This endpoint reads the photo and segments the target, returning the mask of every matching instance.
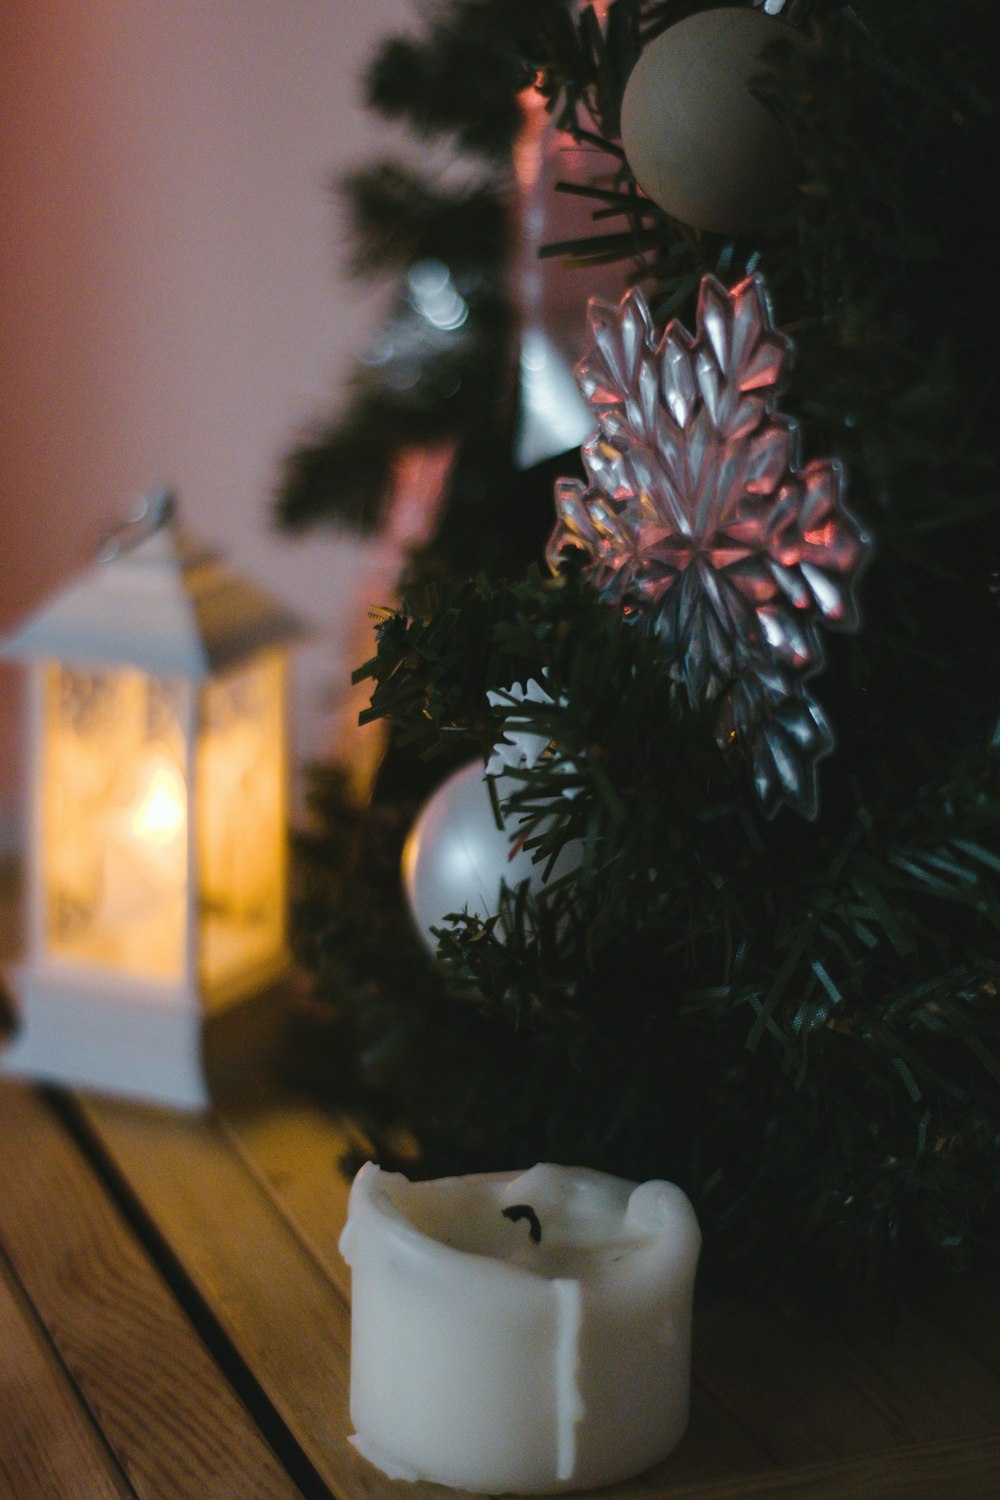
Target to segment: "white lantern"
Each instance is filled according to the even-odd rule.
[[[175,528],[169,503],[162,503],[155,523],[131,546],[116,549],[0,645],[1,654],[30,664],[31,816],[28,832],[26,956],[13,978],[21,1025],[2,1062],[4,1070],[190,1108],[208,1104],[201,1046],[206,1019],[269,985],[286,966],[286,648],[300,628],[290,613],[232,574]]]

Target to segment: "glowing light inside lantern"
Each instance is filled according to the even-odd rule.
[[[284,663],[279,653],[265,653],[250,665],[206,684],[200,695],[196,785],[192,809],[198,845],[199,969],[203,984],[211,991],[247,966],[264,962],[283,945],[286,870],[284,850],[286,755],[283,725]]]
[[[176,843],[185,826],[186,811],[183,781],[175,768],[161,764],[152,771],[147,787],[129,821],[131,830],[138,840],[146,841],[159,848]]]
[[[178,980],[183,972],[185,944],[188,798],[183,772],[182,706],[186,687],[167,684],[132,669],[95,671],[52,665],[45,674],[46,725],[42,809],[45,940],[52,955],[74,963],[93,964],[161,980]]]

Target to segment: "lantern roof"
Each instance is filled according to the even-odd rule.
[[[134,666],[153,674],[200,680],[239,663],[265,647],[288,642],[304,633],[302,623],[283,605],[225,567],[216,553],[195,544],[175,523],[171,506],[164,505],[154,526],[132,545],[116,546],[0,643],[0,656],[17,660],[51,657],[76,665]]]

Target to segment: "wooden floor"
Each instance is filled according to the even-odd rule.
[[[336,1249],[348,1192],[337,1165],[352,1133],[308,1103],[269,1091],[200,1119],[48,1091],[8,1080],[0,1082],[0,1495],[5,1500],[231,1500],[281,1500],[293,1496],[396,1500],[447,1492],[387,1481],[358,1457],[348,1442],[349,1275]],[[933,1296],[906,1317],[893,1343],[865,1327],[824,1328],[749,1304],[714,1307],[698,1316],[692,1425],[682,1447],[656,1471],[605,1494],[671,1500],[888,1500],[996,1500],[1000,1493],[1000,1286],[980,1283]]]

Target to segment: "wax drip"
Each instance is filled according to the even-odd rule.
[[[527,1220],[529,1224],[529,1234],[532,1241],[537,1244],[541,1242],[542,1234],[540,1222],[536,1211],[528,1205],[523,1204],[509,1206],[501,1210],[503,1216],[513,1222]]]

